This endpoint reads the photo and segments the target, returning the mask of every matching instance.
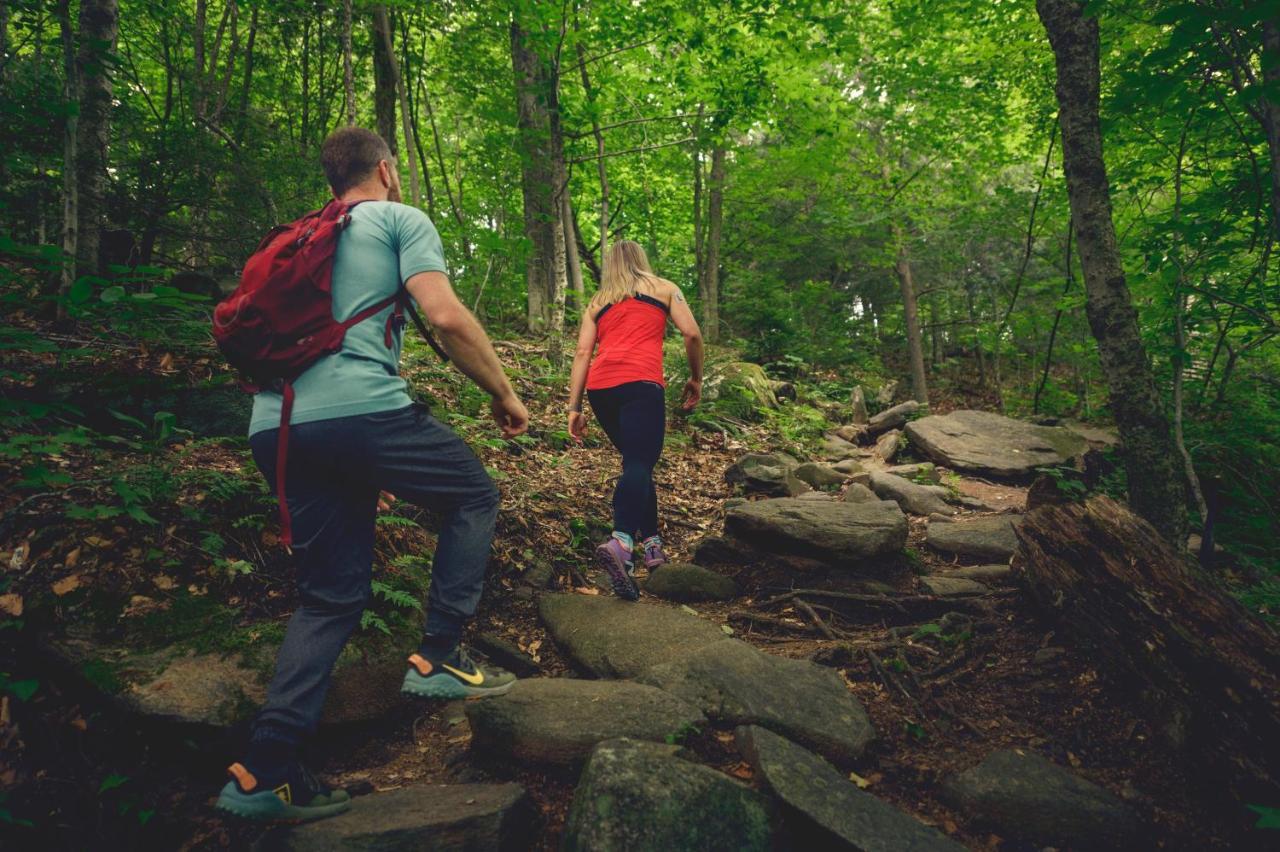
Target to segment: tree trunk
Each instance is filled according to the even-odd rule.
[[[586,305],[585,287],[580,257],[578,250],[578,239],[569,188],[567,182],[562,192],[561,205],[562,236],[565,249],[569,286],[574,294],[575,304],[578,309],[584,309]]]
[[[700,298],[704,288],[704,241],[702,203],[703,165],[700,144],[695,138],[693,149],[692,163],[693,169],[693,209],[695,277]],[[700,132],[702,120],[703,105],[699,104],[698,116],[696,126]]]
[[[518,20],[513,19],[511,25],[511,42],[517,106],[517,128],[522,161],[522,191],[524,206],[524,232],[531,246],[526,266],[527,301],[527,320],[530,333],[541,334],[551,330],[554,295],[556,287],[555,252],[556,233],[554,222],[560,215],[554,204],[554,162],[552,153],[548,93],[549,77],[545,60],[538,55]]]
[[[602,270],[607,267],[609,224],[609,186],[607,175],[604,138],[601,129],[598,114],[595,108],[595,93],[592,87],[587,69],[583,43],[579,41],[577,47],[580,74],[591,117],[593,136],[596,143],[596,160],[600,191],[600,263]]]
[[[420,179],[417,160],[413,154],[415,149],[411,115],[408,105],[404,82],[395,52],[389,15],[385,5],[380,5],[374,8],[375,27],[381,40],[390,76],[390,83],[398,98],[402,129],[406,149],[411,181],[410,185],[412,206],[421,208]]]
[[[356,109],[352,47],[353,10],[352,6],[353,0],[343,0],[343,20],[342,39],[344,92],[345,96],[344,107],[345,122],[347,126],[354,126],[356,119]]]
[[[79,106],[75,159],[77,190],[78,237],[76,250],[78,267],[83,273],[101,274],[98,253],[99,239],[103,224],[104,203],[109,180],[107,169],[113,84],[112,73],[118,22],[117,0],[82,0],[79,16],[79,42],[76,60],[78,76]]]
[[[712,344],[718,342],[720,329],[719,313],[720,287],[719,274],[723,219],[723,195],[726,168],[725,163],[726,151],[722,143],[713,148],[708,192],[708,215],[705,249],[704,289],[700,294],[702,305],[702,329],[705,339]]]
[[[1175,461],[1178,457],[1139,333],[1136,314],[1121,265],[1112,216],[1099,121],[1099,30],[1096,18],[1086,17],[1080,0],[1037,0],[1037,8],[1053,47],[1057,65],[1056,90],[1062,134],[1064,170],[1087,296],[1086,311],[1109,387],[1111,405],[1123,443],[1131,505],[1171,542],[1183,543],[1186,530],[1184,478]]]
[[[375,121],[378,134],[384,139],[393,155],[398,155],[398,142],[396,128],[396,105],[397,95],[395,77],[388,46],[389,39],[384,38],[379,12],[381,10],[385,19],[385,7],[376,7],[373,17],[373,64],[375,89],[374,93]]]
[[[74,109],[68,109],[64,120],[63,145],[63,188],[62,271],[58,293],[57,315],[60,320],[66,316],[66,301],[77,275],[78,211],[77,198],[77,170],[76,165],[78,112]],[[78,77],[74,37],[70,17],[69,0],[60,0],[57,7],[63,56],[64,76],[64,99],[68,106],[78,103],[79,97]]]
[[[1195,759],[1197,768],[1207,770],[1206,782],[1219,785],[1243,801],[1272,801],[1280,790],[1280,650],[1277,634],[1186,560],[1156,529],[1114,501],[1099,496],[1083,504],[1047,506],[1032,511],[1016,529],[1021,543],[1025,583],[1035,604],[1053,619],[1057,632],[1082,649],[1103,674],[1125,689],[1136,689],[1165,740]]]
[[[927,382],[924,363],[923,344],[919,322],[916,292],[906,242],[900,228],[895,225],[894,230],[898,245],[895,263],[895,270],[899,281],[904,311],[904,321],[909,353],[912,382],[913,398],[924,405],[928,403]]]
[[[1280,239],[1280,106],[1270,94],[1263,97],[1264,127],[1267,138],[1270,162],[1272,222],[1276,236]],[[1265,86],[1263,92],[1274,93],[1280,86],[1280,20],[1269,18],[1263,22],[1263,52],[1261,64]]]

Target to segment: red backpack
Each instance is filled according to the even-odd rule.
[[[226,300],[216,306],[213,317],[213,335],[224,356],[245,377],[244,388],[251,393],[270,388],[283,394],[277,453],[276,489],[280,512],[283,544],[291,547],[291,522],[285,495],[289,427],[294,399],[293,381],[320,358],[340,350],[348,329],[394,305],[386,323],[385,344],[392,347],[394,329],[403,324],[406,307],[422,335],[443,360],[449,360],[409,303],[409,298],[402,286],[398,292],[340,322],[333,317],[331,282],[332,268],[340,233],[351,221],[350,211],[360,202],[346,204],[332,199],[325,207],[288,224],[276,226],[264,238],[244,266],[239,287]]]

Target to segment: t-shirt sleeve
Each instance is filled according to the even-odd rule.
[[[434,271],[447,273],[441,239],[434,225],[426,214],[416,208],[401,204],[397,209],[397,222],[398,252],[401,283],[407,282],[410,277],[421,272]]]

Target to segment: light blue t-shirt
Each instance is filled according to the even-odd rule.
[[[340,322],[394,294],[413,275],[427,271],[446,272],[440,236],[431,221],[421,210],[395,202],[365,201],[352,210],[350,224],[340,235],[332,273],[332,301],[334,318]],[[317,360],[293,383],[295,399],[290,423],[295,424],[400,409],[413,404],[399,371],[403,327],[395,329],[392,347],[385,346],[386,323],[393,306],[354,325],[346,332],[342,350]],[[254,396],[249,435],[280,426],[282,394],[263,390]]]

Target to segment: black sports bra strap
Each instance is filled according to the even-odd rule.
[[[670,313],[670,308],[668,304],[657,298],[642,293],[638,293],[633,297],[638,301],[655,306],[661,309],[666,313]]]

